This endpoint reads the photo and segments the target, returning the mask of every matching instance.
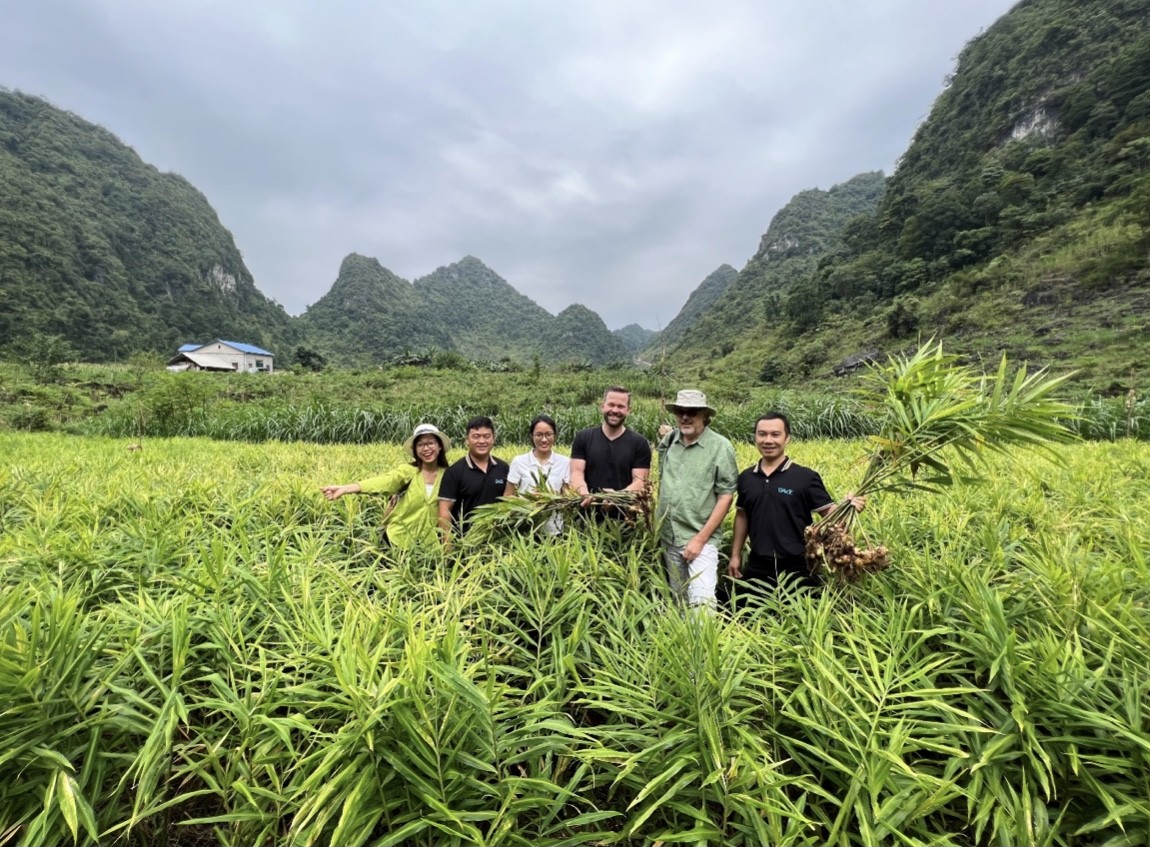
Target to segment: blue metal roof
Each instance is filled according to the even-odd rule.
[[[244,343],[219,339],[219,343],[226,344],[242,352],[258,355],[275,356],[272,353],[259,347]]]
[[[225,344],[235,349],[245,353],[274,357],[273,353],[253,345],[221,339],[217,339],[216,342],[208,342]],[[182,345],[178,349],[178,353],[192,352],[208,345],[191,343]]]

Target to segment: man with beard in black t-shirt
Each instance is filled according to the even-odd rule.
[[[630,411],[630,391],[620,386],[612,386],[605,392],[600,409],[604,421],[601,426],[584,429],[576,434],[571,449],[570,484],[574,493],[585,496],[595,492],[620,491],[640,491],[645,488],[651,467],[652,454],[650,445],[644,437],[624,427]]]

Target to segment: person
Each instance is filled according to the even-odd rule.
[[[533,445],[531,450],[513,458],[510,464],[504,496],[511,497],[519,493],[531,493],[541,484],[545,484],[550,491],[560,494],[570,486],[570,458],[553,451],[557,435],[557,425],[549,415],[541,414],[534,418],[529,425],[529,436]],[[562,530],[562,517],[557,514],[550,517],[544,531],[557,536]]]
[[[446,455],[451,446],[451,440],[433,424],[420,423],[404,446],[413,460],[382,475],[351,484],[322,486],[322,493],[330,502],[349,494],[381,494],[399,497],[385,522],[384,539],[388,545],[401,549],[434,548],[438,542],[438,508],[440,487],[447,464]]]
[[[479,506],[493,503],[503,495],[507,484],[508,464],[491,454],[495,441],[495,427],[490,417],[478,416],[468,421],[466,428],[466,444],[469,452],[446,470],[439,491],[438,519],[445,546],[450,547],[452,533],[464,534],[468,528],[471,513]]]
[[[715,606],[721,526],[733,502],[738,475],[735,451],[730,441],[709,428],[716,410],[708,404],[705,394],[698,390],[684,389],[665,408],[676,416],[677,429],[666,425],[660,428],[661,439],[657,446],[659,458],[659,485],[656,511],[669,581],[675,595],[690,606]]]
[[[833,509],[834,503],[817,472],[794,462],[785,454],[791,435],[789,419],[783,413],[771,411],[764,414],[756,421],[754,439],[761,459],[738,476],[736,512],[728,573],[735,581],[735,592],[746,594],[746,588],[773,589],[782,581],[810,588],[819,586],[818,578],[811,575],[805,559],[805,530],[812,522],[812,511],[824,516]],[[865,498],[848,496],[852,506],[859,512],[865,507]],[[749,538],[751,552],[744,562],[743,551]]]
[[[585,496],[595,492],[624,491],[641,491],[646,487],[651,465],[651,446],[644,437],[626,428],[625,423],[630,411],[630,391],[620,386],[612,386],[605,391],[600,408],[603,424],[578,431],[572,443],[570,472],[572,492],[586,497],[582,505],[589,505],[592,501]],[[599,513],[604,515],[613,513],[605,510]]]

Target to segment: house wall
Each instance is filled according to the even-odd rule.
[[[273,372],[273,357],[242,352],[226,345],[216,342],[195,350],[196,356],[203,356],[211,359],[226,367],[243,372]]]

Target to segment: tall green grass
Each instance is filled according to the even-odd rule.
[[[492,416],[505,437],[524,439],[529,420],[544,411],[558,420],[563,438],[599,421],[597,405],[606,386],[620,382],[634,390],[634,412],[629,425],[653,439],[660,423],[669,420],[662,406],[682,386],[672,377],[634,370],[581,373],[494,373],[403,367],[364,372],[276,375],[160,374],[139,366],[67,365],[62,383],[38,384],[18,366],[0,363],[0,431],[66,431],[115,437],[201,437],[252,442],[283,441],[360,444],[403,441],[417,422],[430,421],[456,436],[468,418],[480,414]],[[875,433],[877,424],[869,409],[852,394],[858,381],[844,381],[841,391],[796,391],[749,385],[699,384],[720,412],[714,422],[716,430],[739,441],[748,437],[760,412],[777,408],[790,416],[796,433],[804,438],[855,438]],[[1076,416],[1067,423],[1087,440],[1150,439],[1150,401],[1137,393],[1116,397],[1089,397],[1076,401]]]
[[[587,535],[459,549],[456,558],[384,556],[374,543],[383,505],[369,496],[324,502],[319,484],[360,477],[402,460],[399,446],[245,445],[194,439],[148,439],[138,452],[116,439],[0,435],[0,748],[0,844],[885,844],[1136,844],[1150,840],[1150,669],[1150,449],[1133,441],[1065,447],[1065,466],[994,457],[990,484],[957,487],[949,497],[875,498],[862,525],[891,548],[892,568],[856,586],[769,601],[732,617],[685,614],[671,600],[650,538],[620,547]],[[834,494],[856,475],[857,443],[797,442],[794,457],[822,470]],[[754,461],[749,445],[738,445],[741,466]]]

